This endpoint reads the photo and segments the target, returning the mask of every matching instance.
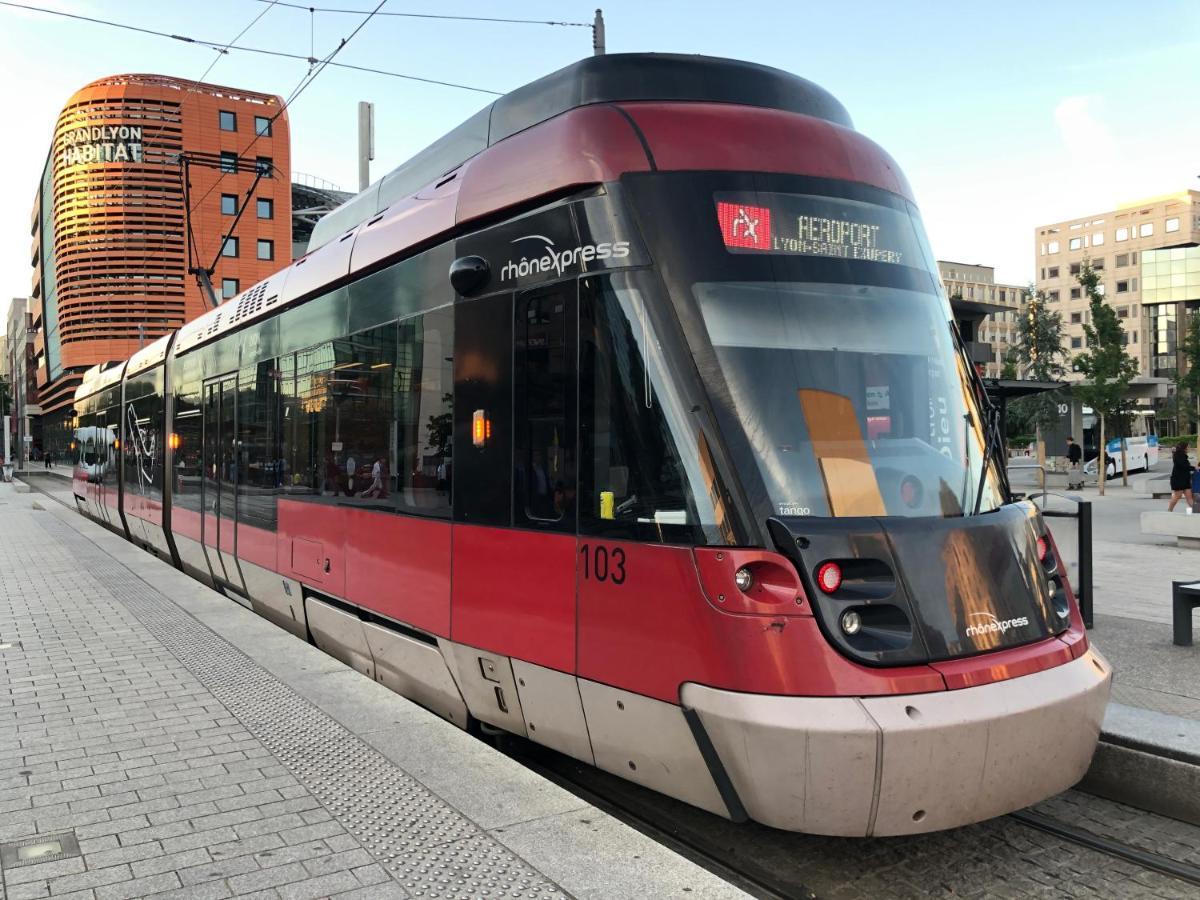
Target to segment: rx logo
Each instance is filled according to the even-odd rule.
[[[769,250],[771,246],[771,216],[769,208],[718,201],[718,217],[725,245],[730,248],[762,250]]]

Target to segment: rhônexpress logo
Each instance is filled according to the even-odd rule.
[[[985,620],[968,626],[965,633],[967,637],[972,637],[996,633],[1003,634],[1013,628],[1017,628],[1029,625],[1029,619],[1024,616],[1001,620],[989,612],[980,612],[978,613],[969,613],[968,617]]]
[[[622,259],[630,256],[630,245],[628,241],[602,242],[578,246],[560,251],[555,246],[554,241],[544,235],[532,234],[517,238],[510,243],[515,244],[525,241],[540,241],[544,246],[540,248],[540,254],[532,257],[523,256],[518,260],[510,260],[501,268],[501,282],[532,275],[552,273],[560,277],[569,267],[591,262],[595,260]]]

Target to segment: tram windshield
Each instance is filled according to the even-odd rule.
[[[932,266],[919,223],[909,211],[840,198],[754,193],[747,203],[735,195],[718,193],[715,197],[731,280],[699,281],[691,286],[715,356],[716,370],[706,374],[725,428],[740,431],[756,464],[776,516],[963,516],[995,508],[1003,502],[991,468],[979,495],[987,443],[962,356],[955,349],[948,306],[927,274]],[[906,277],[889,277],[903,267]]]

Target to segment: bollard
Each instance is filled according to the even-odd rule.
[[[1093,626],[1093,580],[1092,557],[1092,502],[1080,500],[1078,504],[1079,582],[1078,601],[1082,618],[1086,628],[1090,630]]]

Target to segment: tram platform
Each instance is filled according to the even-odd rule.
[[[12,483],[0,487],[0,900],[48,897],[101,900],[146,896],[302,898],[479,897],[744,897],[728,883],[445,722],[201,585],[51,499],[70,494],[69,481],[32,478],[39,490],[20,494]]]

